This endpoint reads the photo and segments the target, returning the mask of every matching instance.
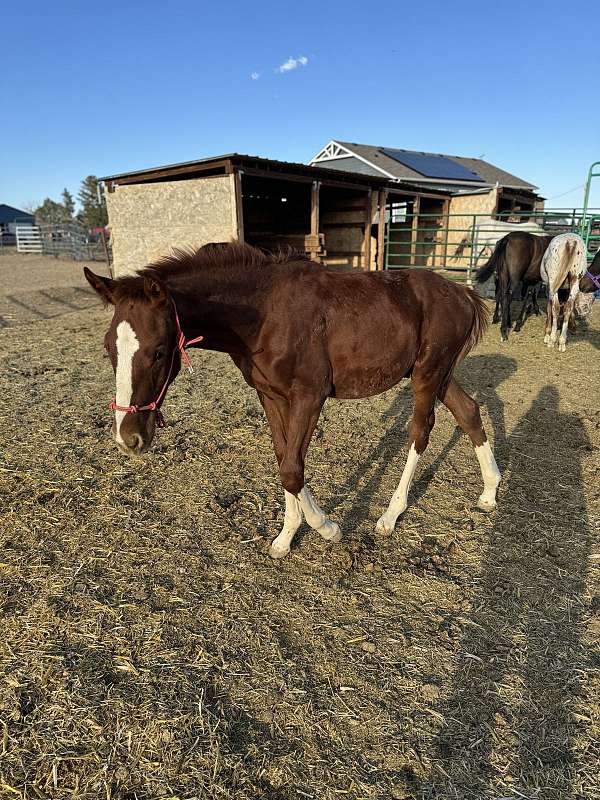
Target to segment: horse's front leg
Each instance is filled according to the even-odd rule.
[[[286,441],[285,430],[289,411],[286,401],[281,399],[275,400],[258,391],[258,396],[266,415],[269,425],[276,458],[280,467],[286,450]],[[270,548],[270,555],[274,558],[281,558],[289,552],[292,541],[303,520],[302,511],[298,499],[292,494],[285,490],[285,513],[283,526],[279,534],[273,541]]]
[[[290,411],[287,430],[287,444],[285,454],[280,467],[282,485],[286,491],[297,497],[307,523],[325,539],[331,541],[340,541],[341,533],[338,525],[327,518],[315,500],[304,480],[305,457],[320,415],[325,398],[305,391],[295,391],[290,400]]]
[[[270,425],[286,501],[286,512],[283,528],[279,535],[274,539],[269,552],[273,558],[282,558],[289,552],[292,540],[301,523],[303,513],[308,524],[319,532],[322,537],[331,541],[338,541],[342,538],[339,526],[328,519],[315,500],[304,480],[304,465],[306,453],[316,426],[324,400],[315,398],[309,395],[300,395],[294,397],[289,404],[282,400],[277,404],[268,398],[260,397]]]

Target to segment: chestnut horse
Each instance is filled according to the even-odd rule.
[[[103,299],[114,306],[114,315],[104,341],[117,378],[112,433],[122,452],[141,455],[152,442],[165,393],[179,369],[186,345],[201,341],[204,348],[229,353],[248,384],[256,390],[268,421],[285,496],[285,516],[282,530],[271,545],[270,556],[285,557],[303,518],[327,540],[340,541],[339,525],[325,517],[305,482],[305,457],[325,399],[357,399],[385,392],[405,377],[411,377],[415,406],[409,430],[407,462],[397,489],[376,527],[380,533],[390,533],[407,505],[408,493],[419,458],[426,449],[433,424],[436,399],[441,399],[473,442],[485,483],[478,505],[487,511],[495,507],[500,474],[481,422],[479,406],[460,386],[452,374],[455,366],[481,338],[487,324],[487,308],[478,294],[428,271],[418,269],[379,273],[342,271],[314,263],[298,255],[269,256],[248,245],[234,244],[201,247],[197,252],[178,251],[132,276],[111,280],[84,269],[87,280]]]

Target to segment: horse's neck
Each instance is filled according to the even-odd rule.
[[[206,269],[189,274],[181,273],[172,277],[166,281],[174,299],[182,328],[187,338],[203,335],[207,341],[217,343],[215,349],[238,351],[242,342],[247,343],[251,341],[261,319],[261,293],[253,288],[253,282],[250,275],[245,281],[240,280],[239,274],[226,269]]]

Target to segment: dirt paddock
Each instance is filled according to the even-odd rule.
[[[503,475],[497,511],[487,516],[475,509],[481,480],[472,448],[442,407],[412,490],[409,508],[390,537],[376,536],[374,526],[399,480],[411,402],[408,384],[371,400],[327,404],[309,454],[307,474],[316,497],[343,529],[344,540],[333,546],[303,527],[288,558],[276,563],[266,553],[282,519],[282,497],[267,429],[259,404],[226,357],[194,350],[195,375],[180,374],[164,405],[167,424],[144,459],[128,460],[110,443],[108,405],[115,383],[101,343],[109,318],[86,289],[78,263],[0,256],[0,492],[0,797],[46,800],[298,800],[470,798],[569,800],[600,799],[600,482],[600,308],[560,355],[543,346],[542,319],[532,319],[503,346],[496,326],[459,370],[460,380],[479,400]]]

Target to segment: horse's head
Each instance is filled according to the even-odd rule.
[[[166,285],[156,277],[123,278],[115,280],[97,275],[86,267],[84,271],[86,278],[105,303],[114,305],[114,314],[104,341],[104,346],[111,360],[116,379],[115,399],[111,407],[114,411],[112,435],[120,450],[130,455],[140,455],[148,449],[154,436],[156,426],[161,421],[160,406],[169,385],[178,373],[181,363],[178,345],[178,327],[175,308]]]

